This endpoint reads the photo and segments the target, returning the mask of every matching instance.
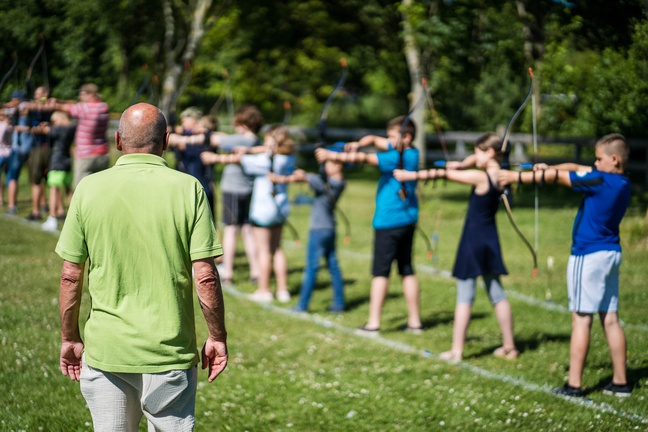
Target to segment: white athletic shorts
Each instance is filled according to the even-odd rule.
[[[95,432],[111,432],[115,431],[136,432],[143,414],[147,419],[149,431],[171,431],[186,432],[193,431],[195,419],[194,415],[197,384],[197,367],[186,370],[176,370],[160,373],[112,373],[99,370],[86,365],[84,356],[81,371],[81,390],[91,413]]]
[[[591,254],[575,256],[571,255],[568,260],[567,273],[567,283],[570,311],[585,313],[608,312],[618,312],[619,270],[621,262],[621,252],[615,251],[600,251]]]

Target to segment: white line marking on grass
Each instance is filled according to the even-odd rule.
[[[648,424],[648,419],[639,415],[618,410],[606,403],[599,403],[586,399],[573,398],[556,395],[550,392],[551,387],[547,385],[539,385],[506,374],[493,372],[465,362],[447,364],[459,367],[486,378],[503,382],[519,387],[530,392],[538,392],[562,399],[573,404],[582,406],[594,410],[619,416],[639,423]],[[380,345],[406,353],[419,355],[423,357],[438,360],[438,355],[434,354],[428,350],[423,350],[405,343],[384,338],[380,336],[365,336],[356,334],[354,329],[340,325],[316,314],[296,312],[284,307],[275,306],[271,304],[260,304],[264,309],[299,319],[312,322],[326,328],[332,329],[361,338],[372,341]],[[241,292],[233,285],[227,284],[222,287],[224,291],[238,298],[246,298],[247,294]]]
[[[559,312],[562,313],[570,313],[568,307],[555,302],[539,299],[535,297],[506,288],[505,291],[511,297],[533,306],[535,306],[546,310]],[[450,271],[438,269],[429,265],[417,263],[415,268],[422,273],[430,275],[439,276],[449,279],[453,279],[452,275]],[[644,324],[630,324],[626,323],[622,320],[620,321],[623,327],[629,329],[633,329],[641,331],[648,331],[648,325]],[[366,260],[372,259],[371,257],[365,254],[344,250],[343,253],[354,258]]]

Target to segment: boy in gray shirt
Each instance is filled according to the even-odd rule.
[[[315,193],[310,219],[309,238],[307,252],[307,258],[298,302],[293,310],[300,312],[307,312],[314,287],[321,257],[325,257],[330,275],[333,289],[333,296],[332,303],[328,310],[335,313],[343,312],[345,307],[344,284],[336,253],[336,228],[335,207],[346,185],[342,172],[342,163],[329,161],[325,163],[326,180],[318,174],[306,173],[302,170],[297,170],[289,176],[270,175],[270,179],[275,183],[298,182],[308,183],[310,187]]]

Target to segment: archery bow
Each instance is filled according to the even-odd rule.
[[[427,80],[423,77],[422,82],[422,92],[418,99],[409,111],[403,120],[399,133],[399,136],[395,147],[399,153],[398,169],[404,169],[404,153],[405,149],[402,141],[405,129],[409,123],[409,120],[412,114],[416,111],[426,97]],[[430,240],[417,223],[415,225],[415,229],[424,240],[427,248],[427,257],[431,260],[433,256],[433,247]],[[403,203],[407,197],[407,192],[405,182],[401,182],[401,187],[398,193]],[[409,214],[410,210],[404,202],[404,206]]]
[[[4,76],[0,82],[0,89],[1,91],[6,82],[16,68],[18,60],[17,61],[17,56],[16,52],[12,52],[13,61],[12,65],[10,68]]]
[[[43,34],[38,36],[41,42],[39,47],[28,68],[25,83],[27,92],[30,93],[32,89],[30,88],[31,76],[33,72],[34,67],[40,56],[44,56],[45,45],[45,40]],[[46,61],[45,57],[43,57],[45,63],[43,63],[44,67],[44,80],[48,82],[48,78],[45,75],[47,71]],[[45,84],[49,87],[48,83]]]
[[[510,120],[505,131],[500,147],[500,151],[502,154],[502,161],[500,165],[502,169],[510,169],[510,147],[508,144],[511,127],[519,115],[523,110],[527,104],[533,92],[533,77],[534,79],[532,68],[529,68],[530,84],[528,92],[522,103]],[[533,247],[520,230],[513,217],[511,207],[509,200],[510,192],[510,187],[506,186],[501,195],[509,220],[515,231],[529,250],[533,258],[533,278],[537,276],[538,263],[537,265],[537,255]]]
[[[326,141],[326,124],[329,108],[335,95],[343,85],[346,79],[347,73],[347,63],[345,58],[341,58],[340,61],[342,70],[335,86],[327,98],[323,107],[317,126],[319,141],[315,146],[316,149],[324,146]],[[350,242],[351,232],[350,223],[346,215],[342,209],[337,206],[337,201],[332,195],[328,181],[328,176],[325,169],[325,161],[319,164],[319,173],[325,188],[326,193],[333,208],[342,219],[345,227],[345,232],[344,243],[347,244]]]
[[[146,91],[149,86],[150,80],[150,75],[148,71],[148,64],[143,64],[142,68],[144,72],[144,77],[142,82],[136,93],[131,101],[130,105],[133,105],[138,102],[141,95]]]
[[[445,161],[449,161],[449,154],[445,140],[441,130],[440,123],[436,109],[431,94],[429,93],[429,89],[427,85],[427,81],[424,77],[422,80],[424,94],[432,115],[433,121],[438,138],[441,145],[445,160]]]

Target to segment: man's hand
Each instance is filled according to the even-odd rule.
[[[224,370],[227,365],[228,359],[228,355],[226,343],[209,339],[205,343],[202,350],[202,369],[209,368],[208,373],[208,380],[210,383]]]
[[[63,342],[61,346],[60,357],[60,368],[63,375],[68,376],[71,380],[80,381],[81,369],[81,360],[84,348],[84,344],[81,342]]]
[[[545,163],[535,163],[537,164],[533,165],[533,170],[535,171],[539,171],[548,169],[550,167]]]

